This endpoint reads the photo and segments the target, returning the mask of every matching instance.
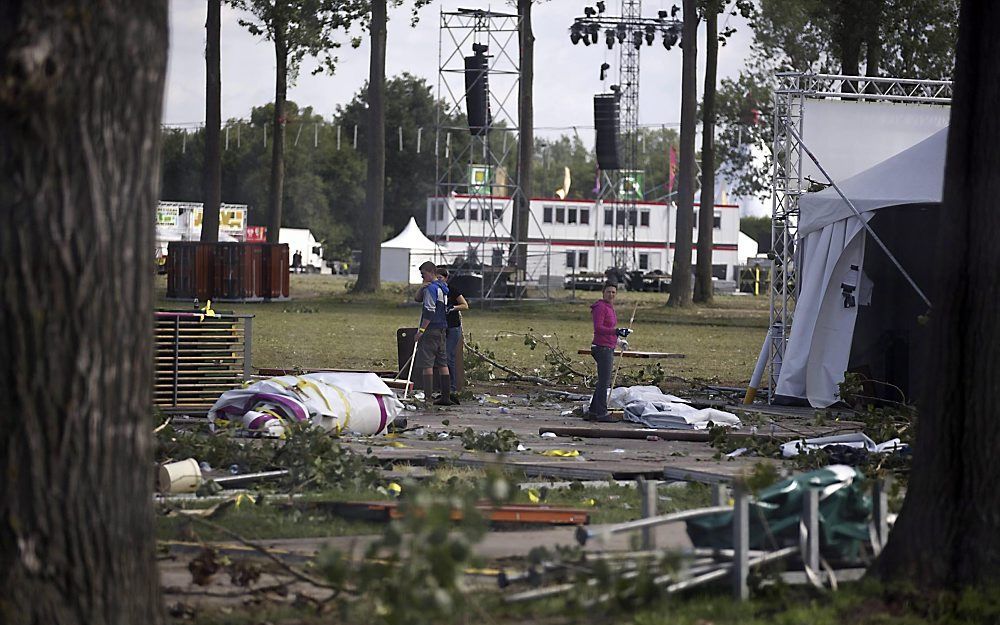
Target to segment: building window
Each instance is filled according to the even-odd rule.
[[[437,204],[437,221],[444,221],[445,203],[441,202]]]
[[[588,251],[580,251],[578,254],[578,268],[584,269],[588,268]]]
[[[604,214],[604,225],[608,226],[613,225],[613,213],[611,209],[605,209]]]
[[[649,270],[649,254],[645,253],[641,253],[638,255],[639,269],[642,270]]]
[[[638,223],[638,211],[632,208],[629,212],[629,219],[628,224],[635,227]]]
[[[715,211],[713,217],[713,229],[721,230],[721,211]]]
[[[465,212],[466,212],[464,207],[460,208],[456,208],[455,213],[456,220],[464,220],[465,218]]]
[[[640,211],[640,226],[648,227],[650,224],[650,211]]]
[[[577,223],[577,208],[568,208],[567,223],[572,224]]]
[[[575,257],[576,251],[566,251],[566,268],[575,268]]]
[[[565,208],[559,206],[556,210],[556,223],[565,223]]]
[[[579,220],[581,224],[589,224],[590,210],[588,209],[580,209],[579,214]]]
[[[619,209],[615,212],[617,212],[617,226],[622,227],[626,225],[626,218],[627,212],[623,209]]]
[[[502,248],[493,248],[492,253],[492,266],[496,267],[498,266],[502,266],[503,262],[503,252]]]
[[[469,209],[470,217],[470,221],[477,221],[478,219],[478,208],[471,208]]]
[[[553,223],[553,210],[551,206],[543,206],[543,223]]]

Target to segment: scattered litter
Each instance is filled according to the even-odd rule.
[[[422,438],[425,434],[425,429],[421,427],[418,428],[414,430],[413,429],[413,434],[418,437]]]
[[[503,414],[508,414],[511,412],[509,408],[505,407],[501,407],[500,409],[500,413]]]
[[[558,436],[553,432],[543,432],[540,436],[543,438],[555,438]]]
[[[857,449],[862,449],[870,453],[889,453],[902,450],[907,446],[901,443],[899,437],[878,444],[861,432],[846,434],[806,439],[801,439],[781,444],[782,456],[788,458],[797,456],[802,451],[810,451],[823,448],[832,445],[837,445]]]
[[[412,404],[405,404],[404,406],[406,410],[411,411],[416,411],[416,406]]]
[[[552,457],[576,457],[580,455],[579,450],[567,450],[554,449],[538,452],[542,455]]]
[[[725,454],[725,457],[730,458],[735,458],[740,456],[747,452],[749,448],[743,447],[735,450],[729,453]]]
[[[205,461],[201,461],[203,462],[198,463],[199,469],[203,472],[211,472],[212,468],[210,464]]]
[[[528,489],[527,494],[528,498],[531,503],[539,503],[541,499],[540,500],[540,495],[538,491],[534,489]]]
[[[647,435],[645,440],[654,442],[659,441],[661,440],[659,436],[655,435]]]
[[[417,391],[411,396],[416,400],[424,400],[426,396],[424,392],[422,391]]]
[[[451,436],[449,432],[446,432],[442,431],[437,434],[437,439],[440,440],[446,440],[450,438]]]
[[[560,413],[560,417],[573,416],[574,414],[574,410],[565,410]]]
[[[518,443],[516,450],[517,451],[521,452],[526,451],[529,449],[522,444],[523,443]]]
[[[625,453],[625,450],[620,448],[612,450],[608,453],[622,454]]]
[[[408,448],[409,446],[401,442],[397,441],[393,441],[389,443],[388,444],[389,447],[398,448]]]

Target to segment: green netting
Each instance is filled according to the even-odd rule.
[[[807,487],[820,490],[819,513],[820,549],[825,558],[843,560],[858,560],[862,543],[869,539],[869,522],[872,511],[871,498],[861,486],[864,477],[853,468],[841,465],[835,465],[790,478],[762,490],[749,505],[749,537],[750,549],[771,550],[799,544],[799,526],[803,503],[803,492]],[[724,512],[687,521],[687,532],[695,547],[731,549],[733,536],[732,526],[733,512]]]

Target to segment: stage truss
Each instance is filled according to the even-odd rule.
[[[772,268],[770,291],[770,343],[768,359],[769,402],[773,399],[793,319],[794,304],[797,294],[796,268],[794,259],[799,213],[799,198],[808,186],[803,177],[803,148],[796,136],[802,138],[805,108],[807,99],[827,99],[895,103],[950,104],[952,96],[951,81],[868,77],[788,72],[776,74],[777,84],[773,95]]]

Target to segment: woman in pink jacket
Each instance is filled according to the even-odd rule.
[[[630,331],[623,328],[617,328],[617,316],[613,306],[617,291],[616,285],[608,284],[604,286],[601,300],[596,301],[591,307],[594,330],[591,353],[596,362],[598,374],[595,391],[584,419],[589,421],[610,422],[614,420],[607,413],[608,388],[611,382],[614,353],[619,337],[624,338]]]

